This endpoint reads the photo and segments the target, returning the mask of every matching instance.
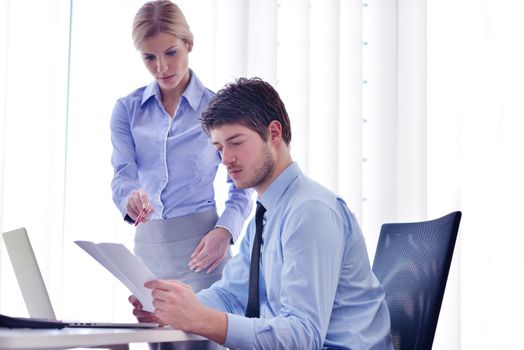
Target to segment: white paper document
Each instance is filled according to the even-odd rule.
[[[141,303],[145,311],[153,312],[154,308],[152,302],[151,290],[144,287],[144,283],[151,280],[156,280],[157,278],[142,261],[126,248],[123,244],[117,243],[95,243],[88,241],[75,241],[75,243],[83,249],[121,281]]]

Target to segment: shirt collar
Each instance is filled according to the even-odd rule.
[[[189,104],[194,111],[198,109],[201,100],[206,88],[205,87],[197,76],[195,75],[191,69],[189,69],[190,79],[189,83],[182,95],[181,98],[183,97]],[[142,105],[148,100],[152,97],[155,97],[160,104],[161,100],[160,89],[157,82],[153,81],[145,88],[142,97],[141,105]]]
[[[286,191],[295,178],[302,174],[301,170],[296,162],[293,162],[272,182],[263,195],[263,196],[258,198],[258,200],[266,209],[269,215],[277,205],[280,199]]]

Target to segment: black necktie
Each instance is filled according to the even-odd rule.
[[[258,202],[256,212],[255,218],[256,230],[252,248],[249,279],[249,295],[248,304],[246,310],[246,317],[254,317],[258,318],[260,314],[259,295],[259,274],[260,252],[260,248],[262,239],[263,221],[263,216],[266,210],[262,204]]]

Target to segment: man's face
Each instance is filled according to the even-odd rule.
[[[222,163],[227,167],[228,173],[237,188],[242,189],[253,187],[259,194],[263,192],[267,186],[271,183],[273,173],[275,169],[275,153],[269,141],[265,142],[258,133],[240,124],[227,124],[210,130],[211,140],[220,154],[222,159]]]

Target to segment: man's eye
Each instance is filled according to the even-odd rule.
[[[242,144],[244,142],[242,141],[234,141],[236,142],[232,142],[233,147],[234,146],[238,146]]]

